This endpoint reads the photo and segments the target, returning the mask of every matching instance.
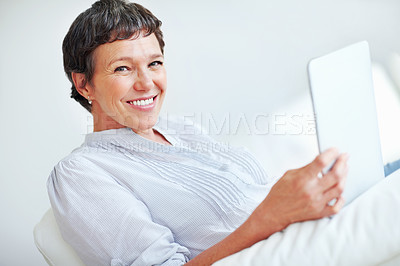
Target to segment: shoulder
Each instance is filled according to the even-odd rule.
[[[52,188],[71,187],[80,187],[89,186],[111,179],[105,168],[108,155],[104,151],[94,150],[93,148],[83,145],[82,146],[74,150],[68,155],[59,161],[53,168],[48,178],[47,185],[48,189]]]
[[[58,188],[69,186],[78,185],[78,183],[84,182],[88,178],[82,178],[86,172],[89,172],[93,167],[88,159],[83,155],[84,151],[79,147],[70,154],[64,158],[59,161],[53,168],[49,176],[47,183],[48,190],[52,190]]]
[[[73,150],[70,154],[63,158],[54,166],[53,171],[59,171],[63,172],[66,171],[70,171],[87,168],[87,166],[91,164],[90,156],[91,157],[95,156],[88,146],[83,145]]]

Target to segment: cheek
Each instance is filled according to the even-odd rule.
[[[167,88],[167,77],[165,69],[159,73],[159,76],[158,74],[155,80],[154,80],[157,86],[158,87],[163,91],[165,91]]]
[[[118,77],[107,82],[107,86],[104,87],[104,91],[103,91],[105,99],[108,103],[109,104],[115,103],[116,102],[120,102],[125,96],[128,92],[131,87],[132,82],[130,78],[128,77]]]

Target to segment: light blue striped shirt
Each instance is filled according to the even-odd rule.
[[[200,131],[197,127],[185,125],[183,121],[160,119],[154,129],[163,135],[173,146],[168,146],[150,141],[136,134],[129,128],[109,130],[88,134],[84,143],[56,165],[47,182],[49,196],[54,213],[64,239],[74,248],[85,264],[90,265],[181,265],[223,239],[244,222],[269,191],[271,183],[261,166],[251,154],[242,148],[234,148],[216,141]]]

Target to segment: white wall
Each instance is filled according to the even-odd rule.
[[[173,0],[165,1],[145,0],[140,2],[151,10],[163,21],[166,44],[166,56],[169,79],[169,90],[163,112],[187,114],[197,120],[199,114],[211,114],[217,122],[229,113],[234,119],[243,115],[250,117],[260,113],[271,114],[278,111],[285,112],[287,102],[294,102],[300,97],[308,97],[306,67],[309,59],[357,41],[369,40],[373,60],[388,68],[389,54],[399,50],[400,2],[396,0],[347,0],[325,1],[318,0],[230,1],[217,1],[211,0],[195,1]],[[49,206],[45,184],[48,175],[55,163],[81,143],[90,125],[90,117],[79,105],[69,98],[70,85],[63,73],[61,47],[62,40],[74,18],[92,3],[87,0],[19,0],[7,1],[1,0],[0,6],[0,112],[2,120],[0,134],[0,211],[1,215],[0,240],[0,265],[46,265],[33,243],[32,228]],[[310,158],[296,158],[296,153],[285,148],[280,149],[275,147],[255,150],[258,156],[263,156],[262,152],[282,161],[291,158],[295,162],[303,162]],[[248,135],[245,130],[239,129],[239,133],[215,137],[237,144],[248,144],[251,150],[257,146],[252,134]],[[292,112],[304,112],[309,107],[307,103],[293,106]]]

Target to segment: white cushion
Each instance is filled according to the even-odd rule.
[[[35,226],[34,231],[34,237],[35,243],[37,247],[42,254],[49,265],[64,266],[84,266],[84,264],[70,245],[66,243],[62,237],[56,222],[52,209],[49,209],[44,215],[40,222]]]
[[[356,199],[338,214],[331,219],[327,218],[319,220],[292,224],[286,230],[274,234],[267,239],[259,242],[249,248],[232,255],[215,263],[214,266],[235,265],[247,266],[268,265],[339,265],[344,266],[349,265],[400,265],[400,169],[389,176]]]

